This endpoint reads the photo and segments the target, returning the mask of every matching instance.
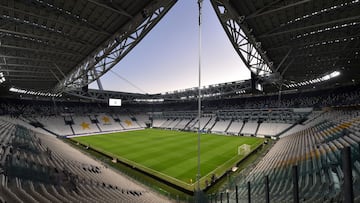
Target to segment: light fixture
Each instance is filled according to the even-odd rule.
[[[0,72],[0,84],[6,81],[5,77],[4,76],[3,72]]]
[[[340,71],[334,71],[321,77],[316,78],[314,79],[303,81],[296,83],[291,84],[286,87],[290,88],[288,87],[292,88],[293,87],[304,86],[312,84],[321,83],[319,82],[327,81],[333,78],[337,77],[341,74]]]
[[[56,97],[61,97],[62,95],[63,94],[57,93],[41,92],[27,90],[23,89],[19,89],[14,87],[12,87],[8,90],[11,92],[22,94],[34,95],[39,96]]]

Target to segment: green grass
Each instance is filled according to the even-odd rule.
[[[197,134],[190,132],[184,132],[154,129],[148,129],[144,130],[117,133],[79,137],[71,138],[74,140],[115,158],[167,181],[190,191],[194,189],[194,183],[196,179],[197,169]],[[208,134],[201,134],[201,179],[200,184],[204,187],[205,179],[210,180],[211,175],[215,173],[218,178],[237,163],[245,157],[237,155],[238,146],[245,144],[250,144],[252,150],[261,145],[263,139],[248,137],[225,136]]]

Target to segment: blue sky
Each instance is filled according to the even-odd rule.
[[[109,90],[125,92],[158,93],[189,88],[198,86],[198,64],[199,58],[198,47],[199,39],[198,16],[198,9],[197,0],[179,0],[174,6],[134,49],[129,52],[116,66],[112,68],[112,71],[134,84],[136,88],[110,71],[100,79],[105,90]],[[202,39],[202,51],[201,55],[202,67],[201,86],[246,79],[250,79],[250,73],[243,63],[238,55],[233,48],[212,7],[209,0],[204,0],[203,10]],[[94,89],[98,89],[96,82],[89,86]]]

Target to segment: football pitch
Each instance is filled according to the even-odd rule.
[[[193,190],[197,172],[197,151],[198,153],[197,142],[198,138],[197,133],[154,129],[141,130],[89,136],[75,137],[72,139],[95,150],[124,162],[145,172],[188,190]],[[238,154],[238,147],[244,144],[251,145],[251,150],[255,149],[263,143],[263,139],[251,137],[228,136],[209,134],[201,134],[201,176],[200,183],[205,186],[205,180],[210,181],[213,174],[218,178],[238,163],[244,156]]]

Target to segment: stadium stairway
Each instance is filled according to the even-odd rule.
[[[94,116],[88,115],[89,119],[90,119],[91,123],[95,124],[95,125],[99,131],[100,132],[102,132],[102,130],[99,126],[99,122],[96,116]]]
[[[181,119],[174,119],[173,122],[172,122],[165,128],[170,129],[174,129],[181,121]]]
[[[297,122],[293,124],[284,130],[274,136],[274,137],[278,137],[277,138],[284,134],[292,129],[297,125],[300,123],[298,122]]]
[[[187,125],[185,129],[190,130],[194,129],[194,128],[198,122],[198,118],[197,117],[195,118]]]
[[[183,129],[180,130],[183,130],[190,129],[190,127],[192,124],[196,119],[197,118],[193,118],[189,119],[189,120],[186,124]]]
[[[224,131],[226,134],[231,125],[233,121],[233,119],[231,119],[229,123],[229,124]]]
[[[228,129],[227,128],[227,133],[230,134],[235,135],[239,135],[241,127],[242,127],[243,123],[243,121],[239,120],[233,120],[233,122],[231,122],[231,123]]]
[[[211,132],[214,127],[218,121],[218,118],[216,117],[212,118],[214,119],[212,124],[207,128],[207,132]]]
[[[218,120],[212,128],[211,132],[214,133],[224,133],[230,122],[230,120]]]
[[[125,128],[122,123],[122,122],[119,117],[120,116],[116,115],[112,114],[111,116],[115,122],[119,124],[123,130],[124,128],[125,130]]]
[[[254,136],[257,136],[258,131],[261,124],[258,120],[257,125],[255,131]]]
[[[239,134],[239,135],[243,134],[240,132],[242,132],[245,126],[245,121],[243,121],[243,123],[240,129]]]
[[[206,121],[204,122],[206,122],[204,126],[203,124],[203,129],[202,127],[201,131],[208,131],[206,130],[207,128],[207,127],[209,124],[212,125],[211,122],[214,121],[212,120],[216,118],[210,117],[211,118]]]
[[[173,129],[178,130],[183,130],[185,127],[190,121],[189,119],[180,119],[180,120],[173,128]]]

